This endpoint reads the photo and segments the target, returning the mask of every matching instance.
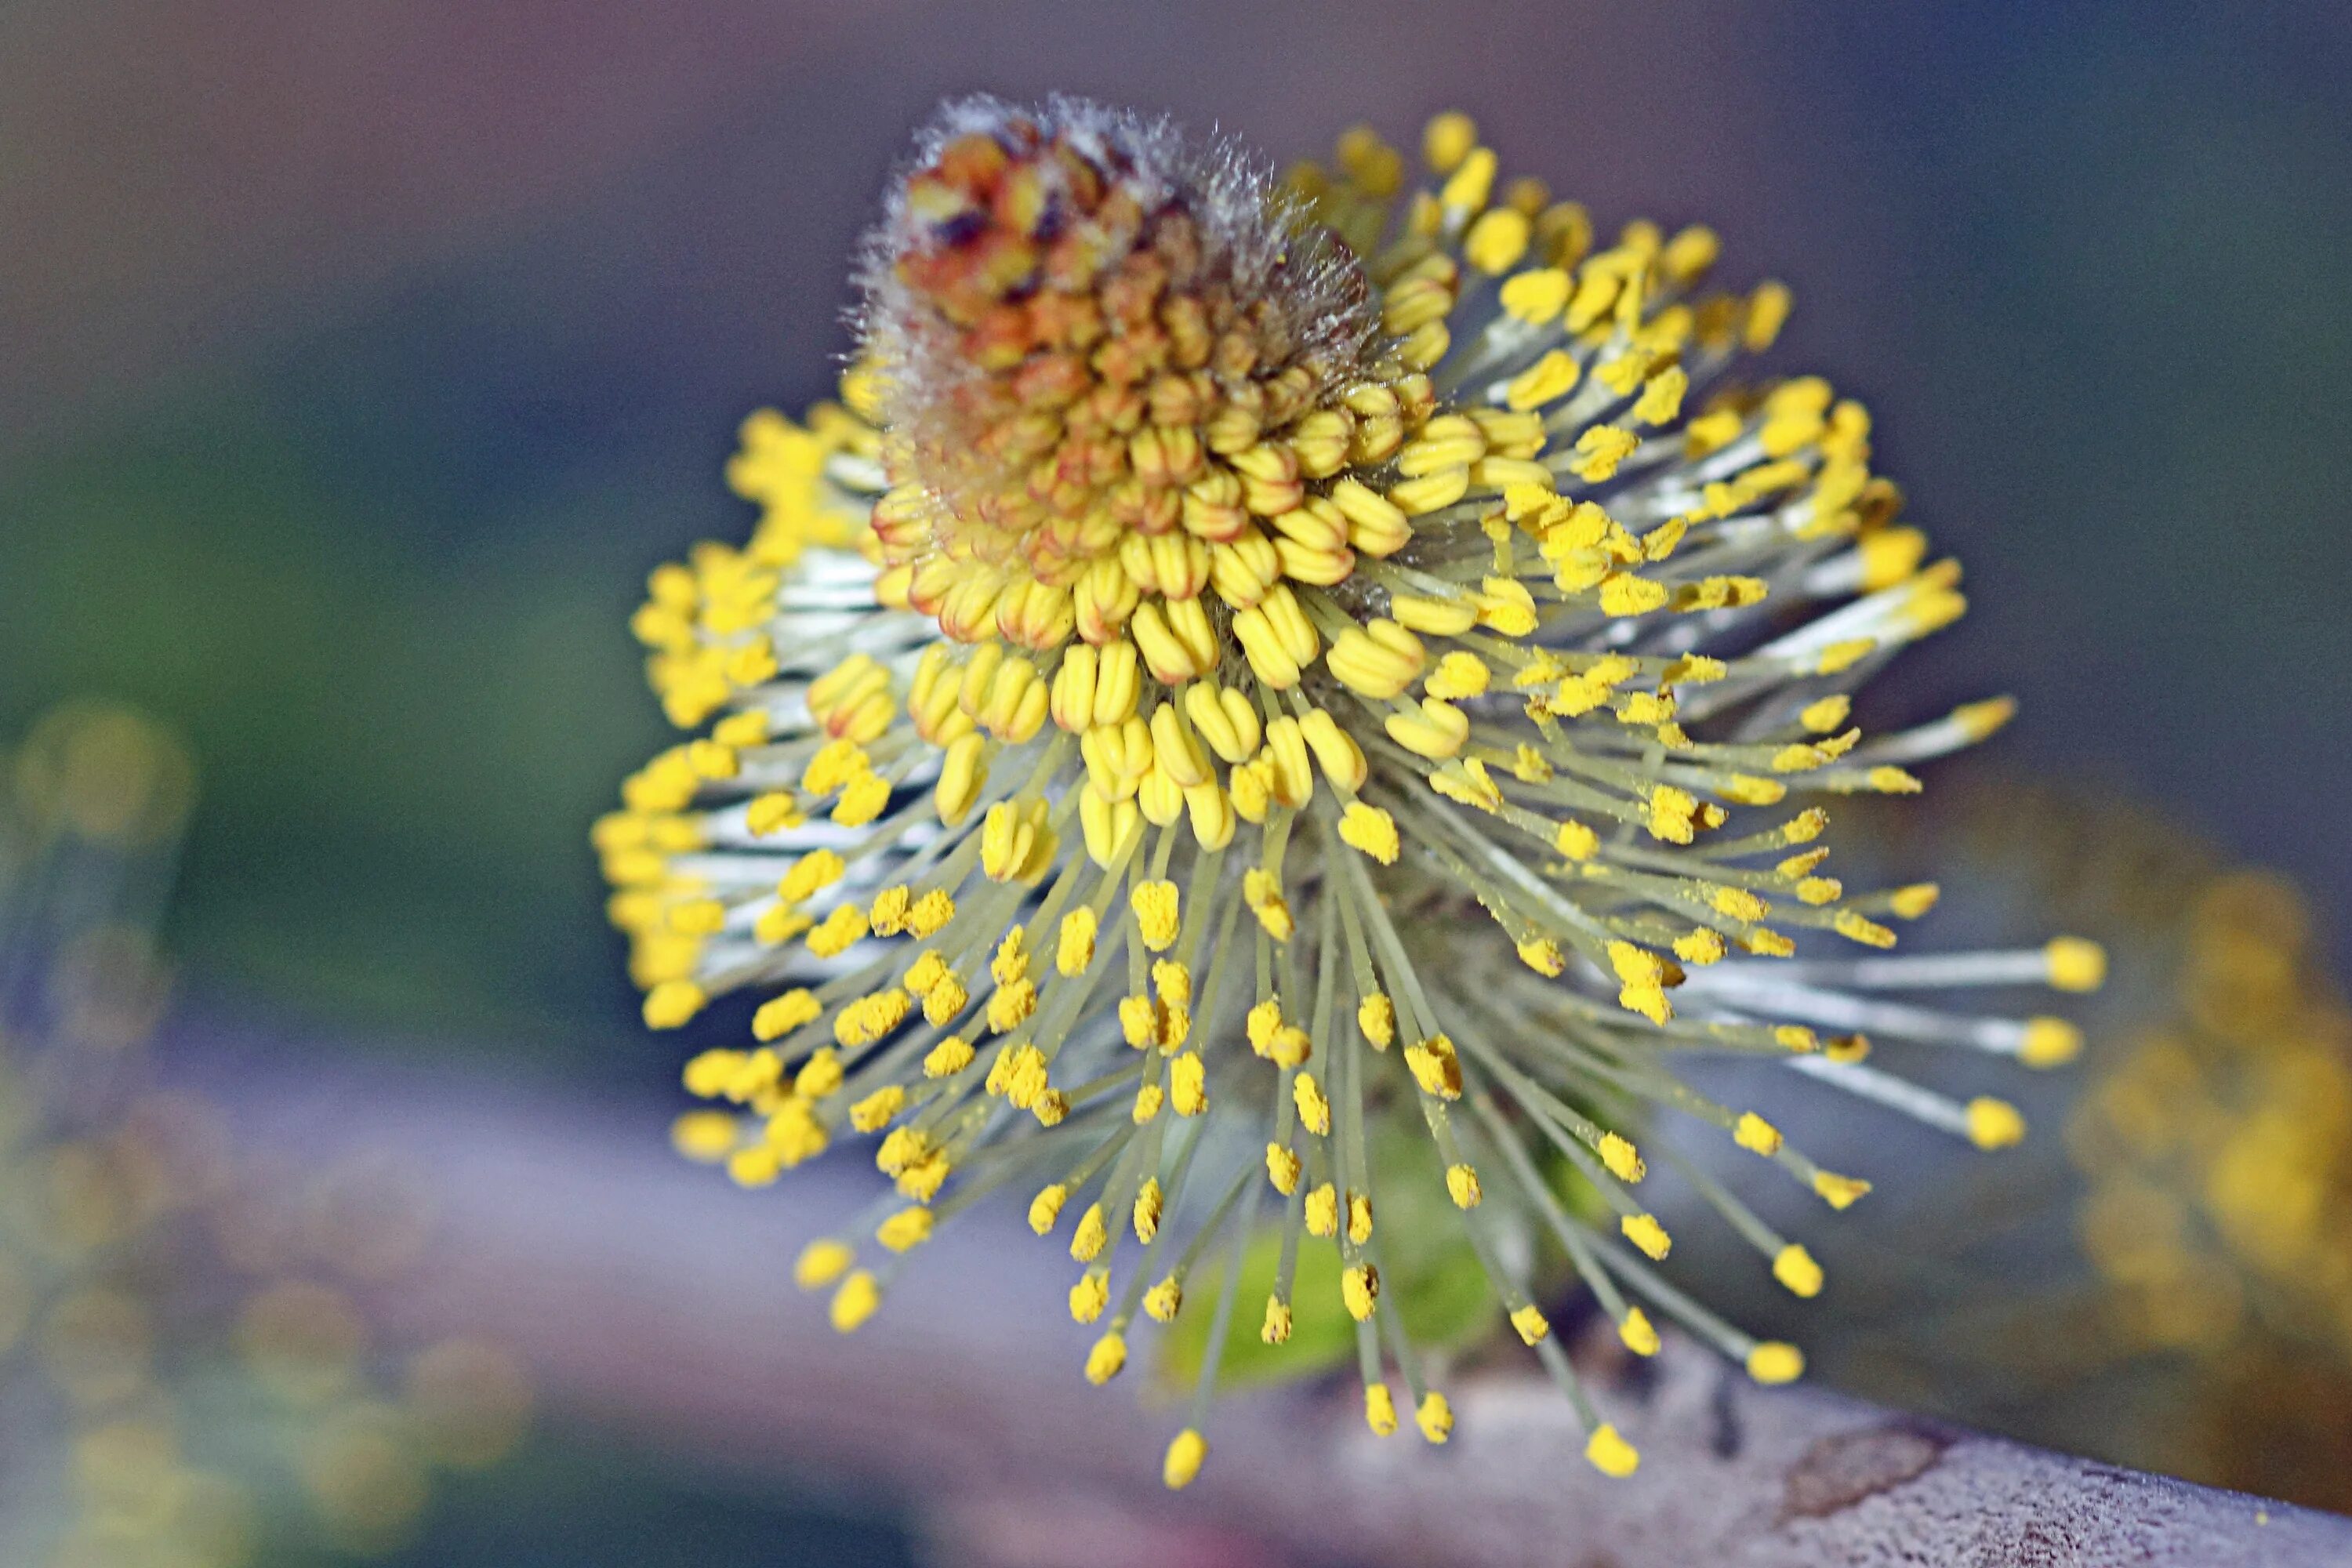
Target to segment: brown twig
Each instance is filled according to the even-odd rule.
[[[321,1069],[313,1051],[302,1071],[207,1073],[249,1136],[315,1146],[322,1138],[399,1150],[431,1184],[443,1231],[442,1263],[383,1306],[411,1331],[489,1333],[528,1357],[551,1419],[613,1430],[728,1468],[823,1474],[900,1498],[928,1523],[946,1561],[1005,1564],[1348,1563],[1381,1564],[1790,1565],[1922,1563],[2297,1567],[2352,1562],[2352,1521],[2024,1447],[1809,1389],[1756,1389],[1695,1346],[1674,1342],[1635,1379],[1594,1368],[1602,1409],[1643,1447],[1639,1475],[1612,1482],[1590,1469],[1571,1413],[1538,1375],[1488,1372],[1454,1389],[1459,1426],[1445,1448],[1367,1433],[1353,1398],[1310,1389],[1234,1398],[1214,1412],[1209,1465],[1191,1490],[1171,1497],[1156,1474],[1176,1413],[1079,1378],[1086,1334],[1068,1323],[1057,1253],[1031,1240],[1013,1216],[980,1213],[926,1246],[880,1319],[844,1340],[790,1279],[797,1247],[866,1193],[845,1159],[763,1193],[745,1194],[667,1152],[660,1109],[436,1074]]]

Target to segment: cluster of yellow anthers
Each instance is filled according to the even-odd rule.
[[[2079,1217],[2086,1253],[2105,1281],[2123,1335],[2160,1351],[2217,1355],[2263,1336],[2352,1353],[2352,1008],[2314,960],[2307,910],[2294,888],[2278,879],[2239,871],[2172,890],[2188,910],[2175,1005],[2106,1061],[2094,1060],[2094,1080],[2069,1124],[2068,1142],[2089,1183]]]
[[[1597,1467],[1628,1473],[1635,1451],[1594,1414],[1530,1293],[1530,1244],[1548,1232],[1637,1353],[1658,1343],[1643,1298],[1777,1383],[1802,1358],[1715,1320],[1656,1275],[1669,1237],[1635,1193],[1645,1165],[1615,1121],[1645,1101],[1711,1122],[1842,1209],[1868,1184],[1814,1166],[1764,1121],[1698,1096],[1671,1073],[1672,1052],[1761,1053],[1992,1149],[2023,1131],[2005,1102],[1947,1100],[1866,1063],[1864,1031],[2055,1064],[2079,1038],[2063,1021],[1969,1018],[1871,998],[1878,987],[2098,983],[2098,950],[1795,960],[1804,932],[1886,949],[1935,889],[1851,893],[1824,871],[1820,807],[1732,825],[1791,795],[1916,790],[1904,765],[1983,738],[2010,712],[2000,700],[1870,742],[1848,725],[1849,693],[1898,649],[1961,614],[1954,563],[1935,563],[1868,462],[1867,416],[1815,379],[1731,384],[1725,368],[1774,341],[1789,295],[1708,289],[1715,237],[1634,223],[1600,247],[1583,210],[1497,168],[1462,115],[1428,126],[1429,186],[1406,193],[1403,159],[1364,130],[1282,187],[1236,155],[1083,103],[1020,110],[983,100],[943,111],[867,248],[860,358],[804,428],[759,416],[732,479],[767,511],[748,551],[712,545],[656,574],[636,626],[671,717],[709,733],[652,760],[596,832],[652,1026],[679,1026],[724,992],[758,990],[754,1047],[697,1056],[686,1081],[720,1107],[681,1121],[680,1145],[756,1185],[851,1131],[874,1134],[897,1193],[866,1219],[883,1260],[822,1240],[800,1264],[845,1331],[871,1314],[898,1260],[953,1211],[1018,1178],[1041,1236],[1075,1205],[1073,1315],[1108,1324],[1085,1369],[1098,1383],[1121,1369],[1135,1313],[1171,1320],[1206,1247],[1229,1234],[1238,1258],[1270,1186],[1284,1243],[1261,1333],[1284,1342],[1301,1234],[1337,1242],[1373,1429],[1397,1425],[1392,1364],[1431,1442],[1453,1421],[1381,1288],[1367,1116],[1417,1109],[1509,1318],[1585,1418]],[[1821,1289],[1821,1269],[1712,1180],[1687,1176],[1799,1295]],[[1199,1466],[1214,1348],[1165,1474],[1182,1486]]]

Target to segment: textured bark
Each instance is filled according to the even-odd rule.
[[[1068,1264],[1001,1208],[974,1214],[919,1250],[880,1316],[854,1337],[837,1337],[789,1277],[797,1247],[870,1194],[851,1160],[836,1160],[751,1194],[669,1155],[663,1110],[441,1075],[324,1071],[310,1062],[202,1072],[257,1142],[396,1149],[432,1189],[442,1231],[438,1263],[381,1304],[398,1329],[490,1333],[527,1355],[550,1420],[607,1430],[731,1469],[820,1476],[903,1501],[926,1523],[944,1561],[1007,1564],[1347,1563],[1633,1568],[1717,1564],[2297,1565],[2352,1563],[2352,1521],[2029,1448],[1801,1387],[1764,1391],[1685,1342],[1644,1364],[1595,1352],[1590,1367],[1603,1410],[1643,1451],[1637,1476],[1611,1482],[1590,1468],[1570,1409],[1534,1372],[1489,1371],[1454,1383],[1457,1431],[1444,1448],[1366,1432],[1354,1388],[1237,1396],[1213,1411],[1207,1468],[1181,1496],[1160,1488],[1158,1459],[1183,1414],[1150,1387],[1146,1355],[1108,1390],[1090,1389],[1077,1371],[1092,1331],[1071,1325],[1063,1303]]]

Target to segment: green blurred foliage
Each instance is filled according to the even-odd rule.
[[[368,524],[256,402],[229,390],[176,401],[164,416],[80,442],[0,474],[0,725],[17,729],[59,692],[107,692],[165,715],[191,735],[205,771],[204,803],[184,876],[174,941],[200,973],[284,999],[421,1028],[473,1029],[556,1047],[570,1029],[610,1024],[617,997],[580,984],[611,966],[583,834],[616,779],[659,733],[622,626],[644,566],[621,519],[642,515],[642,495],[585,500],[576,520],[519,518],[457,544]]]

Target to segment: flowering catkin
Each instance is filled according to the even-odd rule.
[[[1584,211],[1498,169],[1461,115],[1430,123],[1423,188],[1369,131],[1279,185],[1240,153],[1081,102],[1020,110],[984,99],[950,106],[922,138],[863,255],[859,350],[835,405],[750,420],[730,479],[764,511],[748,547],[707,546],[655,574],[635,625],[667,714],[700,736],[652,759],[595,832],[651,1026],[677,1027],[722,994],[753,992],[752,1045],[694,1058],[678,1145],[756,1186],[848,1135],[871,1134],[895,1194],[800,1261],[845,1331],[874,1312],[903,1255],[982,1194],[1015,1184],[1037,1234],[1068,1233],[1074,1318],[1103,1326],[1085,1374],[1117,1375],[1136,1316],[1217,1315],[1192,1415],[1166,1455],[1171,1486],[1191,1479],[1243,1251],[1271,1200],[1281,1254],[1260,1334],[1286,1341],[1302,1240],[1335,1245],[1374,1430],[1398,1425],[1391,1368],[1432,1443],[1453,1424],[1382,1283],[1370,1121],[1415,1117],[1509,1320],[1586,1419],[1593,1464],[1627,1474],[1635,1450],[1593,1413],[1531,1291],[1525,1241],[1550,1237],[1638,1354],[1658,1345],[1646,1300],[1776,1383],[1799,1375],[1802,1357],[1718,1321],[1656,1274],[1671,1240],[1638,1194],[1646,1168],[1628,1133],[1650,1106],[1700,1118],[1842,1209],[1870,1184],[1818,1167],[1759,1116],[1704,1099],[1675,1076],[1677,1052],[1759,1054],[1991,1149],[2023,1134],[2007,1102],[1933,1095],[1864,1060],[1875,1033],[2054,1064],[2075,1038],[2057,1019],[1963,1018],[1874,999],[1886,986],[2098,982],[2092,945],[1920,958],[1876,955],[1936,900],[1932,885],[1851,892],[1823,869],[1828,797],[1917,790],[1907,765],[1983,738],[2009,715],[2000,700],[1868,741],[1848,722],[1850,694],[1903,647],[1960,616],[1957,565],[1937,561],[1868,462],[1868,416],[1815,378],[1736,382],[1733,364],[1770,346],[1790,308],[1785,289],[1713,289],[1714,235],[1636,223],[1599,248]],[[1822,1288],[1812,1257],[1695,1171],[1707,1198],[1797,1295]],[[1197,1307],[1185,1285],[1220,1237],[1237,1259]]]

